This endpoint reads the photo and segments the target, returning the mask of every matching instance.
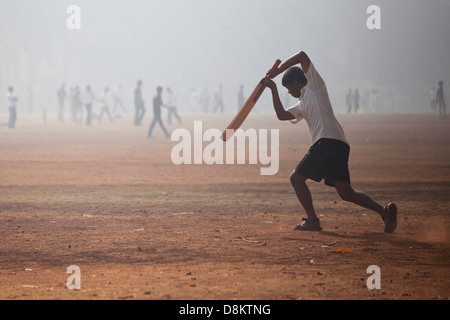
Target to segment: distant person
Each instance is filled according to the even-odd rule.
[[[433,87],[430,91],[428,97],[428,103],[430,108],[434,111],[436,111],[437,102],[436,101],[436,96],[437,92],[435,87]]]
[[[16,111],[18,98],[14,93],[14,89],[11,85],[10,87],[8,87],[7,95],[8,101],[9,118],[8,127],[10,129],[14,129],[17,118],[17,109]]]
[[[218,111],[220,111],[223,115],[224,109],[223,97],[222,92],[222,85],[220,84],[214,94],[214,107],[213,112],[215,113]]]
[[[372,88],[371,97],[370,95],[371,106],[371,110],[373,113],[377,113],[379,111],[380,103],[380,94],[378,90],[379,89]]]
[[[63,122],[64,106],[65,101],[66,97],[65,84],[63,83],[60,88],[57,92],[58,104],[58,122]]]
[[[92,108],[95,97],[92,91],[90,86],[88,85],[85,90],[81,98],[86,109],[86,125],[89,126],[91,125],[92,117]]]
[[[202,113],[207,114],[209,111],[210,96],[209,93],[208,88],[204,88],[202,92],[200,97],[200,101],[202,108]]]
[[[353,104],[352,102],[353,98],[352,89],[350,88],[346,96],[347,113],[351,113]]]
[[[122,87],[120,83],[116,88],[113,94],[114,103],[112,112],[113,112],[114,115],[116,112],[117,107],[119,107],[124,111],[122,112],[127,113],[127,111],[123,104]]]
[[[162,129],[164,133],[166,138],[170,137],[170,136],[163,124],[161,118],[161,107],[165,107],[167,108],[163,103],[161,95],[162,91],[162,87],[158,86],[157,88],[157,92],[154,98],[153,99],[153,112],[154,118],[150,126],[147,136],[148,138],[152,138],[152,132],[154,127],[156,123],[158,123]]]
[[[82,94],[79,87],[77,85],[75,93],[75,99],[77,118],[77,122],[78,124],[82,124],[84,112],[83,103],[81,98],[81,94]]]
[[[143,81],[139,80],[136,87],[134,91],[135,114],[134,125],[139,126],[143,125],[142,124],[142,120],[145,114],[145,103],[142,97],[142,93],[141,88],[142,86],[142,82]]]
[[[444,98],[443,85],[443,81],[439,81],[439,85],[436,94],[436,100],[439,110],[439,114],[440,118],[445,118],[446,116],[446,104]]]
[[[98,120],[100,124],[101,121],[104,113],[105,114],[106,113],[111,123],[114,123],[114,121],[109,110],[109,100],[108,102],[109,96],[109,89],[107,86],[102,92],[100,102],[101,100],[102,105],[100,114]]]
[[[72,122],[81,124],[81,123],[83,116],[83,110],[82,108],[83,104],[81,98],[81,94],[78,86],[77,86],[73,88],[72,88],[70,97],[71,103],[71,118]]]
[[[360,90],[356,89],[354,94],[353,96],[353,100],[354,112],[357,113],[360,107],[360,96],[359,91]]]
[[[177,108],[176,97],[174,93],[169,86],[167,89],[167,91],[169,99],[167,104],[168,110],[168,124],[171,125],[172,123],[172,115],[176,118],[179,124],[181,124],[181,119],[177,112]]]
[[[237,97],[238,101],[238,112],[241,109],[245,102],[245,97],[243,88],[245,87],[241,84],[239,88],[239,89]]]

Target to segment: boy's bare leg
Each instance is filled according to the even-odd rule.
[[[379,204],[366,194],[362,192],[356,191],[351,187],[350,183],[347,182],[337,181],[335,179],[334,184],[336,189],[341,198],[345,201],[351,202],[368,209],[376,212],[380,215],[383,220],[385,213],[384,207]]]
[[[354,191],[349,182],[333,181],[337,191],[343,200],[351,202],[376,212],[380,215],[385,225],[385,232],[390,233],[394,232],[397,226],[397,207],[394,203],[390,203],[384,208],[363,192]]]
[[[300,175],[294,171],[291,175],[290,178],[291,183],[299,200],[303,207],[307,215],[308,219],[312,223],[316,223],[320,226],[320,223],[316,214],[313,206],[311,193],[306,183],[307,178]]]

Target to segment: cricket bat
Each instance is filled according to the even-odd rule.
[[[234,118],[230,123],[227,128],[223,131],[222,138],[223,141],[227,141],[233,135],[227,135],[227,130],[233,130],[233,132],[239,128],[245,120],[252,109],[262,94],[265,88],[259,83],[255,88],[251,94],[247,99],[242,107]],[[281,62],[278,58],[271,69],[267,72],[266,77],[273,71],[277,69]]]

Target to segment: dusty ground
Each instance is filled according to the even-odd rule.
[[[450,119],[439,120],[436,115],[338,115],[352,145],[350,168],[354,188],[364,191],[384,205],[393,200],[399,206],[399,226],[394,234],[384,234],[382,221],[373,213],[340,200],[333,189],[314,182],[308,183],[324,228],[322,232],[302,233],[291,229],[304,216],[289,182],[289,174],[307,150],[310,138],[305,122],[295,125],[279,122],[272,116],[252,114],[245,127],[280,128],[280,168],[277,175],[263,177],[259,173],[260,165],[174,165],[169,155],[175,143],[165,139],[157,126],[154,139],[145,139],[149,117],[145,127],[133,127],[131,117],[119,119],[115,125],[104,123],[89,128],[57,124],[49,117],[48,125],[44,127],[40,118],[20,115],[16,130],[0,129],[0,299],[202,299],[280,299],[449,299],[450,283],[449,269],[450,157]],[[69,265],[78,265],[81,271],[81,290],[69,290],[66,286]],[[367,289],[366,282],[370,275],[366,271],[370,265],[378,265],[381,271],[381,289]],[[203,117],[203,126],[222,129],[232,117]],[[184,118],[183,126],[191,130],[195,117]],[[346,247],[352,252],[337,252]]]

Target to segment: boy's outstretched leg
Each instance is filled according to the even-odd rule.
[[[350,183],[335,180],[334,185],[340,197],[345,201],[351,202],[368,209],[378,213],[384,221],[385,225],[385,232],[391,233],[396,229],[397,223],[397,206],[393,203],[389,203],[387,206],[383,207],[366,194],[362,192],[356,191],[351,187]]]
[[[304,221],[293,228],[295,230],[312,231],[321,231],[320,221],[315,212],[310,191],[306,183],[307,178],[300,175],[294,171],[291,175],[290,178],[291,183],[299,200],[303,207],[307,215],[308,219],[303,219]]]

